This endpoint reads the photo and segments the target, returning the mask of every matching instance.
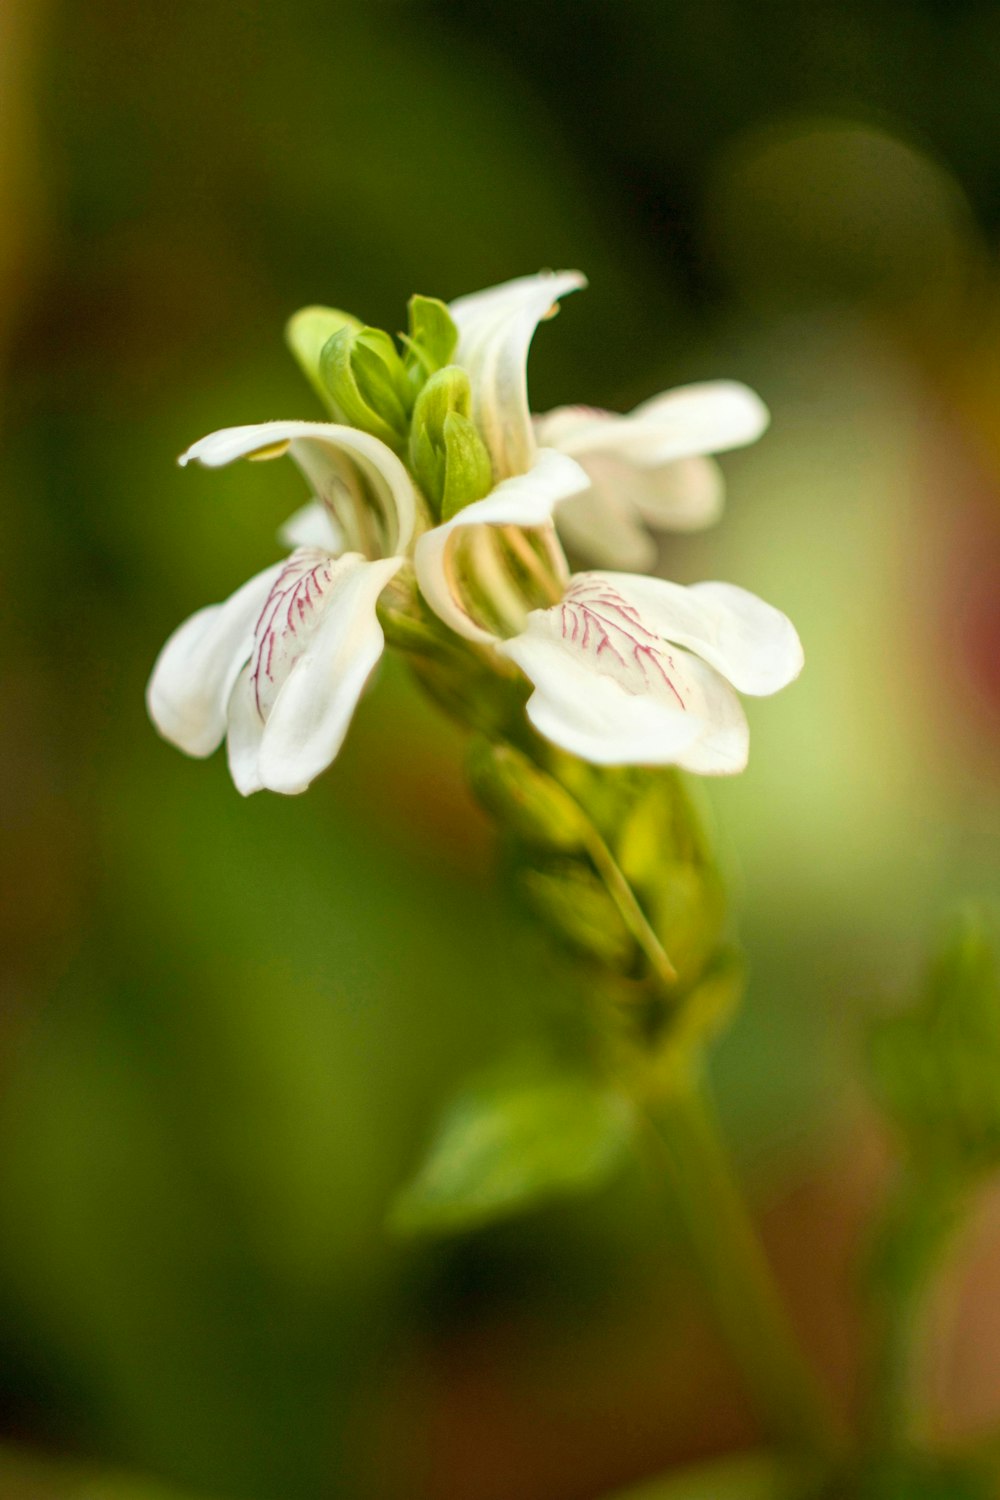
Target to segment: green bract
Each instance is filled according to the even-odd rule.
[[[301,308],[288,320],[285,330],[286,341],[301,368],[328,409],[332,405],[329,392],[320,373],[320,355],[324,346],[332,336],[344,328],[359,330],[362,326],[356,319],[338,309],[317,305]]]
[[[405,364],[415,392],[419,390],[427,379],[452,361],[458,342],[458,331],[445,304],[438,299],[415,295],[408,302],[409,334],[402,337],[406,346]]]
[[[334,333],[323,346],[319,360],[320,375],[337,412],[343,421],[380,439],[396,452],[404,447],[408,433],[412,394],[405,368],[391,337],[377,328],[347,326]]]
[[[474,793],[482,804],[506,830],[530,844],[566,852],[577,852],[587,847],[588,823],[577,803],[553,778],[544,774],[523,754],[511,746],[480,740],[474,743],[468,762],[469,779]]]
[[[428,501],[442,520],[448,520],[466,506],[488,494],[493,483],[492,466],[488,452],[471,419],[471,391],[468,375],[459,366],[450,365],[430,376],[414,406],[409,452],[411,467]]]

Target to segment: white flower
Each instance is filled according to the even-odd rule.
[[[717,521],[724,502],[724,479],[719,465],[709,456],[751,443],[761,436],[770,420],[765,406],[749,388],[736,382],[721,381],[693,385],[661,394],[641,404],[626,416],[585,407],[561,407],[534,419],[537,442],[574,456],[588,474],[590,487],[561,506],[556,519],[561,536],[574,553],[604,565],[638,571],[653,567],[658,551],[651,530],[693,531]]]
[[[147,689],[148,712],[162,735],[192,756],[208,756],[226,738],[230,770],[237,788],[245,795],[265,787],[284,794],[302,792],[338,753],[357,703],[385,644],[375,610],[380,593],[402,565],[418,524],[417,496],[404,466],[380,440],[346,426],[310,422],[274,422],[219,431],[196,443],[181,459],[216,467],[245,456],[268,457],[287,451],[313,486],[317,499],[294,516],[282,534],[296,549],[288,558],[259,573],[223,603],[202,609],[174,631],[159,655]]]
[[[735,690],[751,696],[767,696],[780,690],[798,676],[803,662],[801,644],[789,619],[753,594],[728,583],[706,582],[688,587],[636,574],[588,572],[574,575],[559,605],[531,612],[524,630],[496,648],[519,665],[536,689],[527,706],[528,717],[546,738],[584,759],[601,764],[674,764],[698,774],[721,775],[740,773],[747,765],[749,738],[747,722]]]
[[[527,395],[526,363],[529,346],[538,323],[556,310],[557,299],[587,284],[581,272],[559,271],[524,277],[456,300],[449,307],[461,335],[455,360],[467,369],[473,385],[473,415],[491,453],[498,480],[528,471],[538,446],[556,449],[578,460],[590,482],[560,505],[555,519],[561,536],[575,553],[604,566],[643,571],[654,565],[658,551],[649,530],[698,530],[718,519],[725,494],[721,470],[710,456],[754,442],[765,431],[770,417],[763,403],[747,386],[729,381],[703,383],[667,392],[647,400],[626,416],[587,407],[562,407],[532,418]]]
[[[802,645],[789,619],[751,593],[730,584],[711,582],[686,587],[659,579],[614,572],[584,572],[567,579],[554,565],[548,571],[551,604],[531,609],[517,581],[520,561],[507,528],[535,527],[519,536],[542,568],[554,540],[544,520],[575,479],[566,456],[541,449],[530,474],[510,480],[416,542],[415,567],[424,597],[450,628],[469,639],[492,646],[518,665],[535,687],[526,712],[541,735],[587,761],[604,764],[674,764],[701,774],[735,774],[747,765],[748,726],[736,691],[753,696],[770,696],[795,679],[802,667]]]
[[[737,693],[768,695],[790,683],[802,668],[802,649],[793,625],[783,614],[742,589],[720,582],[687,587],[656,579],[615,572],[589,572],[570,577],[551,522],[554,510],[594,493],[588,456],[614,446],[595,430],[618,432],[618,451],[639,467],[697,457],[701,447],[749,431],[752,398],[739,387],[714,387],[708,400],[699,389],[659,398],[628,418],[590,417],[585,424],[562,421],[561,451],[537,446],[528,411],[524,370],[531,333],[553,297],[582,283],[572,272],[525,278],[452,305],[461,333],[458,355],[472,377],[473,407],[495,462],[508,475],[489,495],[417,539],[414,564],[421,590],[434,611],[455,632],[516,662],[535,687],[526,709],[538,732],[568,751],[599,764],[675,764],[702,774],[732,774],[745,768],[749,731]]]

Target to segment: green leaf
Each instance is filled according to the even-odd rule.
[[[362,325],[348,314],[333,308],[316,305],[299,309],[288,321],[285,328],[285,340],[303,372],[327,407],[332,407],[330,394],[320,374],[320,357],[322,349],[332,336],[343,329],[359,330]]]
[[[461,1092],[447,1109],[427,1157],[413,1181],[399,1194],[389,1222],[398,1233],[420,1234],[468,1231],[549,1200],[585,1192],[604,1182],[623,1161],[632,1138],[634,1119],[631,1106],[624,1096],[577,1069],[556,1070],[536,1064],[497,1071]]]

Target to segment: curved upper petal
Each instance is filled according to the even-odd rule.
[[[444,623],[467,639],[488,643],[495,639],[494,635],[476,624],[462,605],[451,565],[450,544],[458,531],[476,525],[538,527],[550,521],[555,506],[563,499],[587,487],[588,479],[580,465],[566,455],[542,448],[536,454],[530,471],[502,482],[485,498],[466,507],[448,521],[423,534],[417,541],[414,557],[416,577],[426,601]]]
[[[383,512],[385,536],[380,549],[392,555],[405,551],[415,535],[417,523],[417,499],[411,478],[398,457],[378,438],[346,425],[304,421],[274,421],[219,430],[194,443],[178,460],[183,466],[194,459],[207,467],[220,467],[242,457],[289,451],[318,494],[339,515],[337,502],[345,486],[344,465],[353,465],[369,483]]]
[[[496,649],[517,663],[536,687],[526,711],[539,732],[571,753],[600,764],[685,764],[717,775],[742,769],[746,759],[746,725],[738,699],[729,684],[707,664],[659,639],[622,597],[605,583],[593,584],[593,574],[575,578],[562,604],[529,615],[525,631]]]
[[[145,693],[149,716],[162,736],[192,756],[207,757],[218,747],[226,730],[226,711],[233,684],[253,651],[255,623],[284,565],[280,562],[250,579],[225,602],[203,608],[178,627],[164,645],[156,661]]]
[[[460,334],[455,360],[468,371],[472,387],[473,415],[493,460],[496,477],[502,479],[525,472],[530,466],[536,449],[528,403],[526,369],[528,350],[537,324],[555,309],[558,298],[586,285],[586,278],[577,271],[561,271],[523,277],[477,293],[458,298],[450,304],[450,311]]]
[[[687,587],[661,579],[626,573],[596,572],[577,575],[574,584],[585,578],[596,587],[607,586],[620,595],[656,635],[696,653],[726,677],[740,692],[753,696],[766,696],[781,690],[799,675],[804,661],[801,643],[792,622],[780,611],[746,590],[724,582],[706,582]]]

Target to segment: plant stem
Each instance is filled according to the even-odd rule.
[[[716,1321],[740,1367],[763,1422],[774,1439],[814,1458],[835,1458],[842,1444],[841,1425],[799,1346],[734,1175],[714,1115],[698,1076],[685,1064],[674,1072],[669,1090],[659,1095],[649,1118],[665,1151],[673,1191]]]

